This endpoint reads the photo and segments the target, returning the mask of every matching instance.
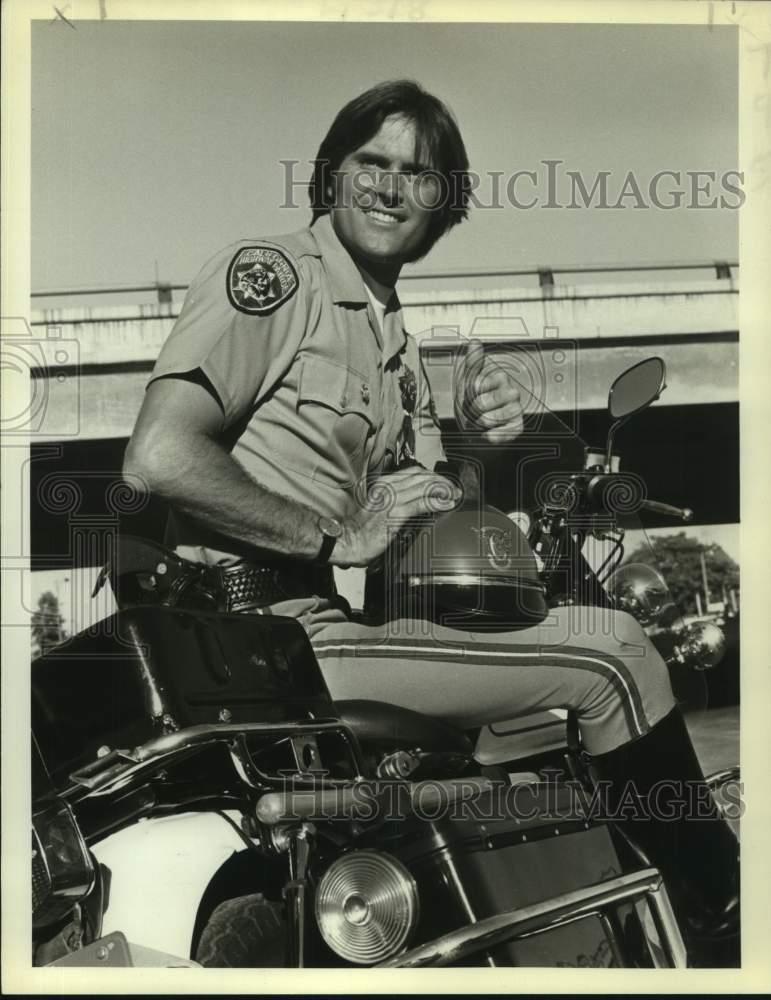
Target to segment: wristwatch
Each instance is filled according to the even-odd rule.
[[[323,539],[320,551],[315,561],[320,564],[327,564],[338,539],[343,534],[343,525],[337,518],[320,515],[317,521],[317,526],[322,533]]]

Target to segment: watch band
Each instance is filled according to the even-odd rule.
[[[327,564],[337,541],[337,537],[329,534],[323,533],[323,541],[318,555],[315,561],[321,564]]]
[[[341,535],[343,531],[342,524],[336,518],[330,517],[320,516],[317,521],[317,525],[322,534],[322,545],[315,561],[319,564],[327,564],[334,548],[337,540]]]

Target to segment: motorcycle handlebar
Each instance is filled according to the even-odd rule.
[[[622,512],[621,502],[623,501],[627,512],[645,510],[663,516],[690,522],[693,517],[693,511],[687,508],[681,508],[656,501],[644,499],[645,487],[639,476],[610,473],[590,473],[584,482],[585,490],[585,503],[590,511]],[[568,500],[575,500],[575,492],[572,487],[564,493]],[[582,488],[581,477],[574,476],[579,496]]]
[[[693,511],[688,508],[680,508],[667,504],[655,501],[645,500],[640,504],[640,509],[659,514],[663,516],[679,519],[687,523],[693,519]]]

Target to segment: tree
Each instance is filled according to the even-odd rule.
[[[721,600],[724,591],[739,587],[739,565],[717,544],[704,545],[697,539],[682,531],[675,534],[651,538],[628,555],[624,563],[641,562],[652,566],[659,571],[665,580],[675,603],[683,614],[695,613],[697,609],[695,594],[697,590],[704,594],[700,553],[704,552],[708,584],[712,600]]]
[[[64,640],[67,636],[64,626],[64,620],[60,613],[59,601],[56,595],[50,591],[46,591],[39,596],[37,610],[33,613],[31,622],[33,646],[33,656],[45,654],[50,648]]]

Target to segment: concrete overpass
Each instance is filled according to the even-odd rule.
[[[690,405],[738,401],[738,290],[732,277],[673,282],[634,282],[516,288],[400,292],[407,327],[420,341],[441,418],[451,418],[449,387],[453,354],[461,338],[476,337],[521,360],[520,378],[550,409],[558,412],[603,408],[611,381],[626,365],[655,352],[668,363],[668,387],[663,405]],[[179,310],[180,300],[161,303],[42,309],[33,313],[32,331],[40,352],[33,373],[45,386],[45,408],[35,440],[46,441],[126,438],[130,433],[150,370]]]

